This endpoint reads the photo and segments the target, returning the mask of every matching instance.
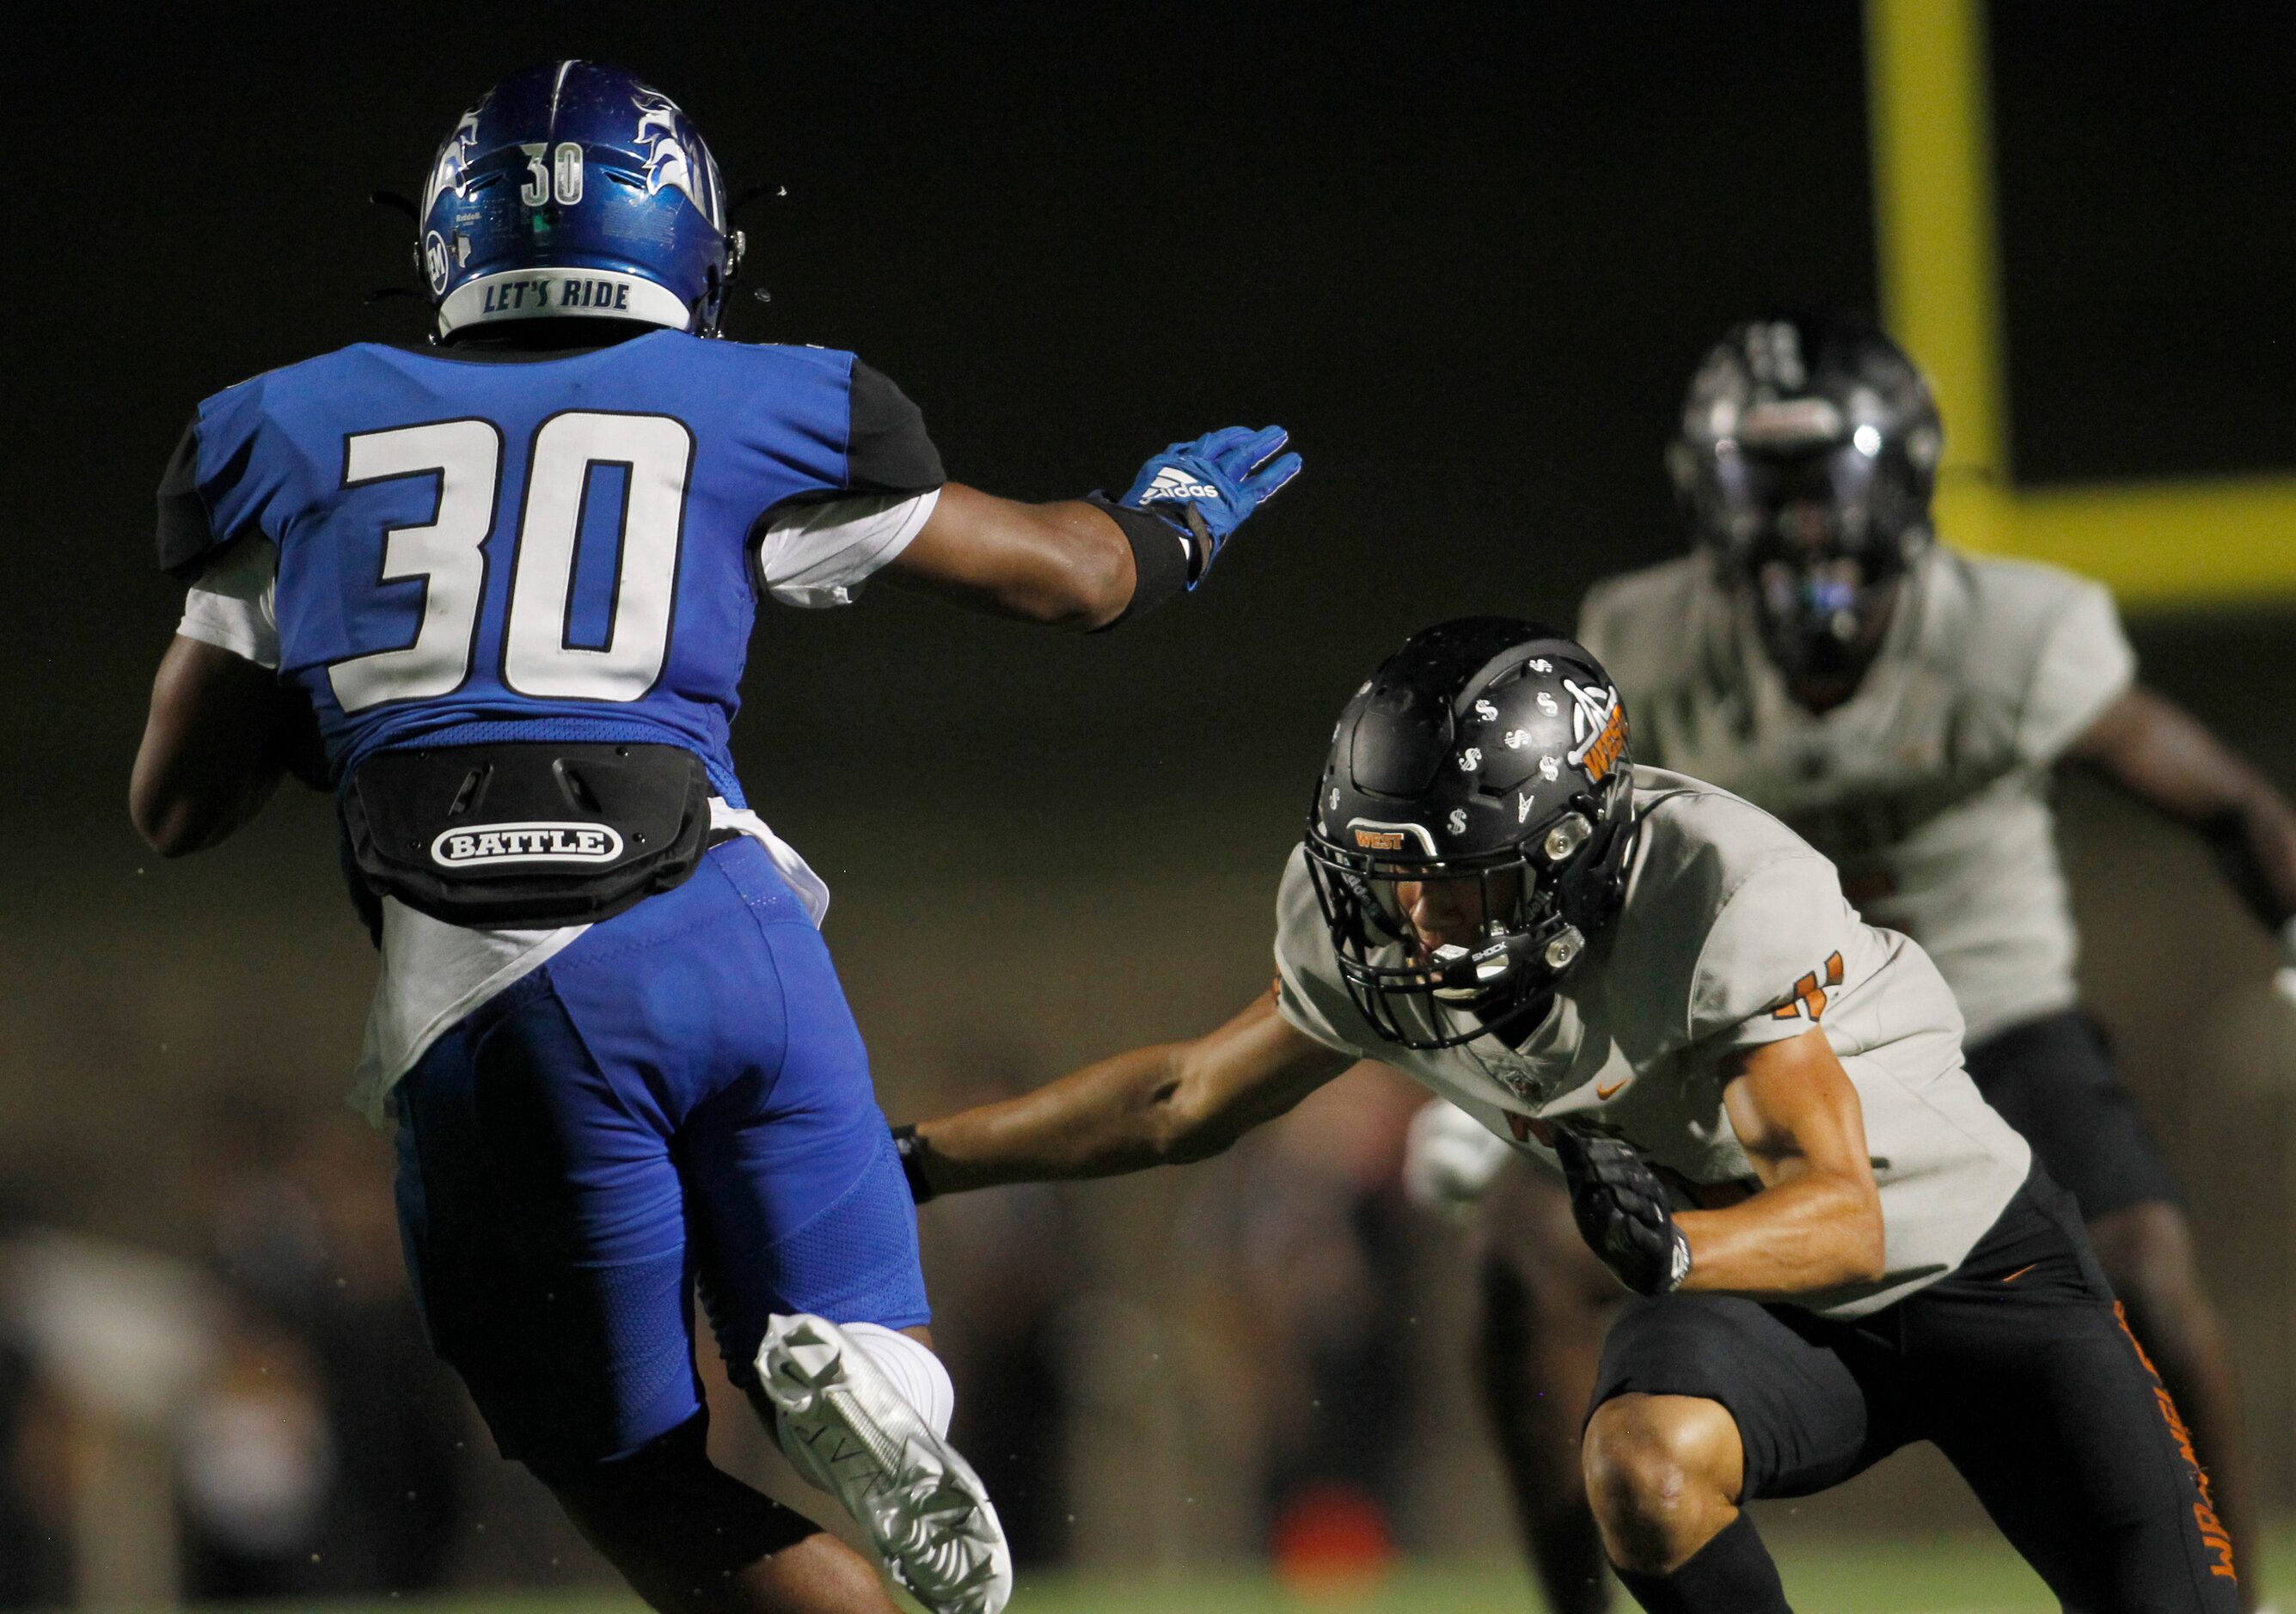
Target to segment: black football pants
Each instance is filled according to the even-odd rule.
[[[1718,1401],[1734,1414],[1744,1447],[1747,1497],[1798,1496],[1838,1485],[1910,1441],[1929,1439],[1947,1454],[2008,1538],[2069,1609],[2088,1614],[2238,1613],[2233,1555],[2181,1417],[2125,1324],[2091,1252],[2070,1199],[2038,1169],[1959,1269],[1906,1299],[1857,1320],[1832,1321],[1796,1308],[1719,1296],[1684,1295],[1628,1301],[1609,1335],[1594,1405],[1627,1392],[1694,1396]]]

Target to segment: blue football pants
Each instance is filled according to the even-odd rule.
[[[602,923],[444,1033],[398,1086],[398,1204],[407,1259],[436,1350],[462,1374],[503,1453],[547,1477],[626,1456],[700,1413],[691,1298],[698,1290],[735,1384],[754,1383],[752,1359],[771,1315],[800,1311],[899,1329],[928,1321],[913,1205],[868,1074],[865,1053],[823,939],[759,846],[743,838],[714,848],[687,882]]]

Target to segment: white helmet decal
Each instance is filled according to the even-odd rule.
[[[648,194],[654,194],[666,186],[679,190],[715,228],[724,228],[718,204],[717,176],[712,164],[697,173],[697,161],[680,136],[678,127],[685,114],[668,97],[651,89],[633,97],[633,103],[639,112],[635,140],[648,152],[645,178]],[[705,152],[701,163],[710,163]]]
[[[492,92],[465,111],[442,148],[422,197],[421,217],[428,219],[439,196],[449,190],[459,199],[466,197],[468,163],[475,150],[480,120]]]

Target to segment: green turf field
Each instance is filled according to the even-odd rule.
[[[1540,1605],[1523,1572],[1507,1564],[1476,1567],[1419,1565],[1400,1568],[1380,1582],[1314,1594],[1287,1593],[1261,1575],[1023,1576],[1012,1605],[1014,1614],[1342,1614],[1357,1610],[1384,1614],[1538,1614]],[[2054,1614],[2055,1606],[2034,1577],[1997,1540],[1978,1535],[1878,1542],[1784,1539],[1775,1544],[1790,1595],[1802,1614]],[[634,1600],[602,1595],[557,1595],[455,1599],[425,1605],[397,1601],[358,1611],[337,1604],[334,1614],[626,1614],[639,1607]],[[2267,1542],[2267,1567],[2281,1597],[2296,1589],[2296,1528],[2283,1526]],[[284,1614],[284,1604],[267,1604],[272,1614]],[[1621,1614],[1632,1605],[1620,1598]]]
[[[1857,1543],[1781,1540],[1775,1544],[1789,1594],[1802,1614],[2053,1614],[2058,1607],[2038,1581],[1997,1538],[1955,1536],[1928,1539]],[[1260,1577],[1198,1577],[1175,1582],[1024,1579],[1012,1605],[1017,1614],[1085,1614],[1088,1610],[1123,1610],[1125,1614],[1314,1614],[1358,1609],[1385,1614],[1535,1614],[1542,1606],[1523,1571],[1509,1564],[1477,1568],[1423,1566],[1401,1569],[1377,1586],[1313,1598],[1286,1594]],[[2282,1528],[2267,1544],[2267,1569],[2278,1588],[2296,1588],[2296,1529]],[[1617,1601],[1622,1614],[1633,1606],[1622,1594]]]

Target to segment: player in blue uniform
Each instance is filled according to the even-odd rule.
[[[505,79],[466,114],[441,149],[422,202],[420,255],[439,315],[434,348],[360,344],[241,383],[202,403],[160,489],[161,562],[193,583],[182,627],[162,660],[130,794],[138,829],[170,856],[212,846],[252,818],[285,770],[337,794],[352,886],[382,954],[357,1096],[398,1120],[401,1215],[410,1264],[437,1348],[462,1372],[504,1454],[528,1463],[634,1587],[660,1610],[891,1610],[862,1558],[707,1462],[687,1299],[698,1287],[725,1357],[801,1471],[854,1515],[890,1576],[936,1610],[992,1614],[1010,1594],[1010,1558],[980,1484],[947,1441],[949,1381],[930,1350],[911,1203],[818,923],[826,888],[746,806],[726,746],[757,601],[842,605],[880,569],[967,605],[1052,626],[1109,627],[1197,585],[1235,527],[1300,468],[1280,430],[1219,431],[1152,457],[1125,497],[1019,504],[947,481],[917,411],[891,383],[846,352],[710,341],[742,250],[709,150],[677,106],[627,74],[570,61]]]

